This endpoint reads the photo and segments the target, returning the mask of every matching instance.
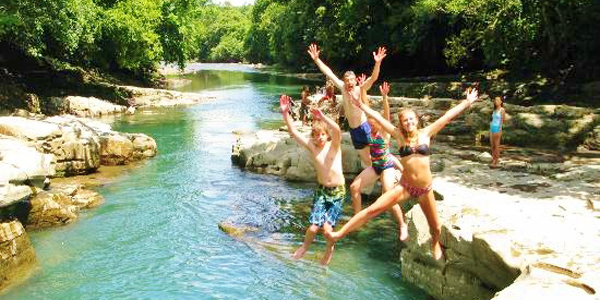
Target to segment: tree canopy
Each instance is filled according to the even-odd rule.
[[[371,53],[379,46],[386,46],[389,50],[385,71],[401,76],[435,74],[495,68],[543,74],[557,78],[592,80],[600,78],[600,39],[596,38],[600,32],[600,0],[341,0],[258,0],[251,6],[235,7],[230,5],[218,6],[206,0],[4,0],[0,6],[0,43],[6,43],[33,57],[49,57],[78,65],[127,70],[140,74],[155,68],[159,62],[176,63],[182,66],[189,60],[228,62],[241,61],[278,64],[296,69],[314,68],[305,50],[312,41],[321,47],[324,59],[334,67],[366,69],[372,65]]]

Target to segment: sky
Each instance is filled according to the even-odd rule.
[[[231,3],[234,6],[241,6],[247,4],[252,4],[256,1],[254,0],[213,0],[211,1],[217,4],[225,4],[223,3],[227,2]]]

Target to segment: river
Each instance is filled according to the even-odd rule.
[[[317,263],[324,249],[324,241],[320,234],[304,259],[294,261],[289,257],[301,243],[307,220],[292,213],[292,207],[302,207],[309,210],[313,184],[297,184],[286,182],[276,177],[246,172],[232,165],[230,159],[231,147],[235,140],[234,130],[250,131],[280,126],[281,118],[276,109],[279,93],[290,93],[297,99],[302,84],[318,85],[290,77],[262,74],[242,65],[194,65],[198,72],[188,76],[193,82],[179,90],[204,93],[216,97],[211,103],[181,108],[139,110],[134,116],[121,116],[111,121],[114,130],[145,133],[155,138],[159,149],[158,155],[134,168],[125,169],[119,178],[99,188],[106,201],[102,206],[82,212],[80,220],[65,227],[30,233],[39,263],[38,269],[30,279],[2,295],[2,299],[426,299],[424,292],[402,280],[394,231],[367,234],[339,243],[329,267],[322,267]],[[218,224],[224,221],[232,221],[260,227],[260,231],[244,239],[235,239],[220,230]]]

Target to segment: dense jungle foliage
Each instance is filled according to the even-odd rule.
[[[323,59],[335,69],[352,67],[367,70],[372,64],[371,52],[381,45],[388,47],[389,53],[384,71],[397,76],[407,76],[464,72],[498,69],[515,71],[525,74],[539,74],[560,80],[592,81],[600,78],[600,8],[600,0],[301,0],[258,0],[250,7],[216,6],[207,0],[3,0],[0,5],[0,46],[0,63],[8,58],[1,56],[9,48],[35,58],[44,58],[79,66],[111,70],[123,70],[140,76],[154,70],[159,62],[183,64],[189,60],[210,61],[239,61],[277,64],[299,70],[315,67],[306,53],[308,43],[315,42],[321,46]]]

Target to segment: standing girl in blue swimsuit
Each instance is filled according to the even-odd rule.
[[[371,166],[366,167],[353,181],[350,187],[353,210],[356,215],[362,210],[361,195],[362,188],[374,184],[377,179],[380,179],[383,193],[392,189],[395,183],[395,167],[397,163],[400,169],[402,167],[394,156],[390,152],[389,148],[390,140],[390,134],[381,130],[381,126],[374,118],[368,117],[367,121],[371,127],[371,131],[369,135],[369,145],[371,161]],[[398,223],[398,236],[401,241],[405,241],[408,237],[408,227],[404,219],[403,213],[399,205],[395,204],[390,211]],[[384,82],[380,89],[382,97],[383,115],[389,122],[390,118],[389,104],[387,97],[390,88],[388,83]],[[358,77],[359,86],[361,86],[366,76]],[[365,92],[363,96],[363,102],[367,92],[362,88],[360,92]]]
[[[429,148],[431,138],[447,125],[451,120],[478,99],[478,90],[468,88],[467,93],[467,99],[452,108],[433,123],[424,128],[420,128],[418,115],[413,110],[407,109],[399,113],[400,127],[396,127],[376,112],[351,95],[351,101],[369,116],[374,118],[382,125],[383,129],[396,138],[401,158],[400,160],[403,166],[401,183],[385,193],[371,205],[353,217],[339,231],[324,233],[334,242],[338,240],[350,232],[359,228],[371,219],[388,210],[394,205],[414,197],[418,198],[420,207],[427,219],[431,235],[432,253],[433,259],[441,259],[443,255],[442,246],[440,241],[441,229],[441,224],[439,220],[432,185],[432,176],[430,167]]]
[[[500,145],[502,133],[502,126],[505,119],[505,115],[504,102],[502,97],[495,97],[494,102],[494,109],[492,115],[492,120],[490,124],[490,141],[492,156],[492,161],[490,167],[494,168],[498,167],[499,158],[500,154]]]

